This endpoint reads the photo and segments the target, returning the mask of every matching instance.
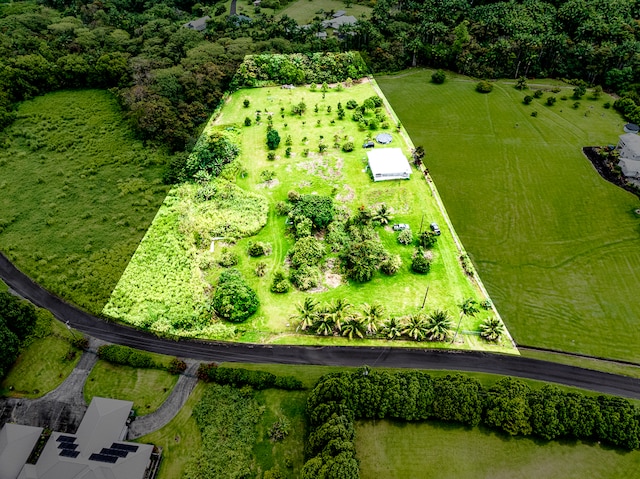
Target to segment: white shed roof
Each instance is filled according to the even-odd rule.
[[[372,173],[374,181],[398,179],[409,179],[411,174],[411,167],[405,156],[400,148],[381,148],[372,150],[367,153],[369,167]]]
[[[623,158],[620,158],[618,164],[620,167],[622,172],[625,177],[636,178],[640,178],[640,160],[635,160]]]

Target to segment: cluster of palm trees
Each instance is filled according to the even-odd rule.
[[[319,304],[312,297],[307,297],[296,306],[298,312],[290,318],[298,324],[297,330],[312,332],[321,336],[340,335],[348,338],[381,337],[391,340],[403,337],[416,341],[428,340],[433,341],[444,341],[450,336],[453,326],[450,316],[446,311],[436,310],[428,315],[422,312],[398,318],[387,316],[383,306],[379,304],[363,304],[360,310],[356,310],[349,302],[341,298],[329,303]]]
[[[343,336],[349,339],[370,337],[391,340],[404,338],[415,341],[447,341],[453,335],[453,342],[457,336],[462,317],[475,315],[479,310],[475,301],[471,299],[465,300],[460,306],[460,316],[455,332],[452,319],[447,311],[435,310],[429,314],[421,312],[404,316],[398,318],[387,315],[382,305],[364,303],[359,311],[342,297],[330,303],[319,303],[308,296],[296,306],[297,312],[290,319],[297,323],[297,329],[323,336]],[[497,341],[504,331],[502,323],[498,318],[492,316],[483,322],[480,328],[482,337],[489,341]]]

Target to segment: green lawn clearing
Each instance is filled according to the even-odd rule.
[[[65,325],[50,317],[51,331],[47,336],[33,341],[20,355],[10,371],[0,385],[0,392],[5,395],[16,397],[36,398],[42,396],[58,387],[74,369],[81,356],[82,352],[73,347],[69,342],[73,339]],[[43,313],[50,316],[49,311]]]
[[[401,423],[385,421],[358,421],[356,429],[356,449],[360,464],[360,478],[371,479],[380,477],[401,479],[411,477],[447,479],[506,478],[518,477],[524,479],[577,479],[588,477],[603,479],[620,479],[634,476],[640,466],[640,451],[625,452],[594,444],[577,441],[560,441],[548,442],[526,438],[514,438],[481,428],[468,429],[458,426],[436,423]]]
[[[193,454],[201,448],[202,441],[199,429],[192,415],[193,408],[200,402],[206,387],[205,383],[198,383],[185,404],[174,418],[165,426],[159,430],[138,439],[137,442],[153,444],[162,448],[163,459],[157,477],[159,479],[169,479],[182,478],[188,463],[191,459]]]
[[[94,367],[88,377],[84,389],[84,394],[87,404],[95,396],[133,401],[133,409],[137,415],[145,415],[151,413],[161,406],[171,392],[178,379],[178,375],[172,375],[166,371],[155,369],[136,369],[129,366],[114,365],[100,359]]]
[[[322,20],[326,19],[323,12],[336,12],[340,10],[345,11],[345,15],[355,16],[357,18],[362,18],[370,14],[372,10],[371,7],[353,3],[347,7],[344,1],[336,0],[320,0],[308,1],[300,0],[292,3],[278,12],[277,16],[281,17],[285,15],[295,20],[299,25],[310,24],[316,16]]]
[[[311,91],[307,86],[293,89],[265,88],[238,91],[231,95],[218,117],[207,126],[206,133],[219,132],[230,135],[239,141],[241,153],[238,159],[213,184],[219,198],[229,198],[228,213],[221,215],[212,208],[205,215],[197,200],[204,188],[192,185],[180,185],[172,189],[104,310],[107,316],[153,330],[194,336],[257,342],[347,344],[347,339],[335,337],[322,338],[294,333],[297,325],[291,320],[296,304],[312,293],[320,303],[345,298],[358,309],[363,303],[381,302],[390,315],[398,316],[419,311],[428,288],[425,310],[444,309],[457,321],[459,305],[465,298],[486,299],[481,290],[462,270],[454,235],[438,202],[437,192],[415,168],[411,180],[373,182],[366,171],[367,159],[363,142],[381,132],[389,132],[393,139],[389,146],[398,147],[410,158],[410,148],[397,130],[390,112],[384,113],[386,128],[363,129],[351,119],[352,111],[347,109],[345,120],[337,118],[338,102],[345,106],[351,98],[359,103],[376,94],[372,84],[365,83],[342,90]],[[392,222],[408,223],[416,235],[433,221],[439,222],[443,232],[431,252],[434,261],[428,275],[417,275],[409,270],[414,247],[400,245],[390,225],[376,229],[385,248],[392,254],[400,254],[403,264],[398,274],[389,277],[377,272],[371,281],[364,283],[348,281],[339,274],[335,254],[328,257],[320,286],[311,293],[293,290],[285,295],[270,293],[271,279],[276,270],[287,267],[287,253],[294,242],[285,225],[286,216],[276,214],[276,203],[286,200],[291,189],[300,193],[332,196],[338,206],[352,212],[363,206],[385,204],[395,211]],[[261,306],[253,317],[238,326],[211,320],[207,298],[223,267],[218,266],[226,247],[238,256],[237,267],[260,298]],[[222,236],[216,218],[227,218],[227,227],[236,231],[239,223],[258,224],[264,219],[249,220],[250,215],[262,215],[242,195],[259,195],[268,205],[266,224],[253,236],[235,232],[236,242]],[[492,313],[484,310],[474,317],[464,317],[458,347],[508,351],[511,347],[507,338],[498,345],[487,344],[476,335],[480,322]],[[266,129],[269,115],[281,138],[274,161],[267,158]],[[250,242],[267,242],[273,251],[267,256],[252,259],[247,252]],[[308,106],[303,115],[292,114],[292,107],[301,102]],[[258,277],[255,272],[259,262],[265,262],[266,275]],[[350,152],[343,152],[341,146],[351,140],[356,148]],[[357,344],[387,344],[377,340],[361,340]],[[226,181],[234,181],[238,188],[230,186]],[[326,151],[320,153],[320,144],[325,145]],[[244,125],[247,117],[252,125]]]
[[[597,100],[584,97],[574,109],[573,87],[554,82],[532,81],[528,91],[520,92],[514,88],[514,82],[495,82],[493,92],[485,95],[474,92],[475,80],[457,76],[450,78],[441,86],[430,83],[430,70],[412,70],[399,75],[377,78],[378,82],[416,145],[423,145],[427,153],[425,163],[432,174],[463,243],[468,249],[491,296],[518,343],[640,362],[640,330],[637,326],[640,304],[635,300],[640,282],[640,225],[632,210],[638,207],[638,198],[603,180],[580,151],[583,146],[617,144],[624,120],[612,109],[604,109],[603,104],[613,100],[605,95]],[[545,89],[543,97],[527,106],[521,100],[536,89]],[[546,97],[557,96],[555,106],[546,106]],[[562,89],[557,93],[550,92],[553,87]]]
[[[162,169],[168,158],[164,153],[144,146],[141,141],[136,140],[113,96],[107,91],[85,90],[55,92],[21,103],[18,112],[18,119],[0,135],[0,249],[27,274],[46,288],[92,312],[101,311],[166,194],[167,188],[161,183]]]

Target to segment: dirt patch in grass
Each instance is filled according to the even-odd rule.
[[[352,201],[355,197],[355,190],[350,186],[346,184],[343,187],[343,193],[336,195],[336,200],[342,202],[348,202]]]
[[[280,183],[280,181],[276,178],[273,179],[259,184],[258,183],[257,187],[262,188],[271,189],[277,187]]]

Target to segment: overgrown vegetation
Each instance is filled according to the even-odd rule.
[[[27,274],[44,287],[94,313],[101,311],[168,191],[161,183],[162,170],[169,157],[160,150],[151,148],[134,139],[114,99],[108,92],[90,90],[57,92],[21,104],[17,121],[5,131],[0,143],[0,249]]]
[[[188,464],[184,475],[184,479],[229,478],[238,479],[255,475],[255,468],[252,457],[252,448],[256,438],[256,426],[261,416],[262,412],[255,399],[251,389],[239,389],[217,384],[208,384],[200,402],[193,408],[193,415],[202,435],[202,445],[198,451],[194,451],[192,460]]]

